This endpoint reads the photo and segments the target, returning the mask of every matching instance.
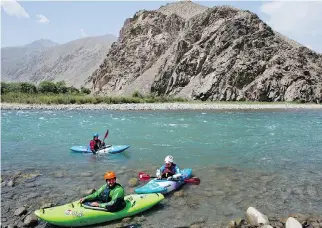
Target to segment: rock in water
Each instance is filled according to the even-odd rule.
[[[37,217],[33,214],[31,214],[27,216],[24,220],[24,225],[27,226],[33,226],[37,225],[38,221]]]
[[[113,43],[105,59],[87,80],[87,86],[91,86],[96,93],[110,95],[130,95],[136,90],[146,94],[153,93],[157,95],[172,95],[192,99],[233,101],[237,100],[322,102],[322,55],[315,52],[289,39],[274,31],[255,14],[251,12],[227,6],[221,6],[210,8],[204,7],[189,1],[172,3],[153,11],[142,10],[126,20],[120,32],[120,36],[117,42]]]
[[[27,212],[26,208],[25,207],[21,207],[17,209],[16,210],[14,213],[14,215],[19,216]]]
[[[137,178],[131,178],[128,182],[128,186],[130,187],[134,187],[138,185],[138,181]]]
[[[260,212],[256,209],[253,207],[249,207],[247,210],[246,215],[247,219],[247,223],[253,225],[264,225],[269,224],[268,217]]]
[[[15,182],[12,180],[10,180],[7,184],[7,186],[12,187],[16,186],[15,185]]]
[[[184,197],[185,195],[185,194],[184,190],[181,190],[174,192],[174,196],[179,197]]]
[[[286,222],[285,224],[285,228],[302,228],[302,226],[295,218],[291,217],[289,217]]]

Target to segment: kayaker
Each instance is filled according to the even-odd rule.
[[[93,154],[96,154],[97,150],[98,150],[102,147],[105,146],[105,143],[101,140],[97,137],[99,137],[98,133],[94,133],[93,138],[90,142],[90,148]]]
[[[123,209],[126,205],[124,198],[124,189],[120,184],[116,183],[116,175],[114,172],[110,171],[105,173],[104,178],[106,182],[107,183],[102,186],[95,192],[85,197],[80,199],[80,203],[90,206],[104,208],[111,212],[115,212]]]
[[[159,179],[163,178],[167,178],[168,180],[177,179],[182,176],[182,175],[179,168],[174,162],[173,156],[169,155],[167,156],[166,156],[164,161],[165,163],[161,168],[157,170],[156,175],[158,178]]]

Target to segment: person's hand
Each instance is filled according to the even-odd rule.
[[[84,201],[84,198],[82,198],[78,201],[81,203],[85,202]]]
[[[177,173],[179,174],[176,174],[172,176],[174,178],[172,179],[177,179],[183,175],[181,173]]]
[[[100,205],[96,202],[94,202],[90,204],[92,205],[90,206],[98,207]]]
[[[157,169],[156,173],[157,179],[161,179],[161,173],[160,169]]]

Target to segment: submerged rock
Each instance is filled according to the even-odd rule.
[[[27,212],[27,211],[25,207],[20,207],[17,209],[16,210],[14,213],[14,215],[19,216]]]
[[[174,192],[174,196],[179,197],[183,197],[187,194],[182,190]]]
[[[42,204],[41,208],[49,208],[54,206],[56,204],[50,203],[45,203],[43,204]]]
[[[134,187],[138,185],[138,181],[137,178],[131,178],[128,182],[128,186],[130,187]]]
[[[133,220],[132,219],[131,217],[127,217],[122,219],[122,223],[128,223]]]
[[[17,225],[11,224],[6,228],[17,228]]]
[[[9,182],[7,184],[8,187],[14,187],[15,185],[15,184],[14,180],[9,180]]]
[[[37,225],[38,221],[38,218],[33,214],[31,214],[27,216],[24,220],[24,225],[27,226],[33,226]]]

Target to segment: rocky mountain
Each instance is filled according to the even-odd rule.
[[[1,60],[2,65],[1,74],[1,81],[28,81],[36,83],[43,80],[51,80],[56,81],[65,80],[66,84],[78,87],[84,84],[84,80],[95,70],[104,59],[111,45],[117,38],[112,35],[104,35],[106,36],[89,37],[76,40],[63,44],[54,43],[49,40],[40,40],[24,46],[3,48],[1,49],[2,53]]]
[[[2,80],[11,81],[10,76],[10,75],[6,73],[11,71],[17,68],[26,62],[30,61],[34,56],[49,48],[57,46],[59,44],[47,39],[41,39],[26,45],[17,46],[13,47],[7,47],[1,48],[1,66],[2,64],[1,76]]]
[[[209,8],[187,1],[168,4],[155,11],[139,11],[132,18],[128,18],[125,22],[117,42],[112,45],[105,59],[101,64],[86,81],[87,85],[92,87],[94,93],[114,95],[128,95],[137,90],[143,93],[153,93],[159,95],[173,95],[191,99],[232,101],[236,100],[281,101],[322,102],[322,55],[317,53],[274,31],[255,14],[249,11],[242,10],[227,6]]]

